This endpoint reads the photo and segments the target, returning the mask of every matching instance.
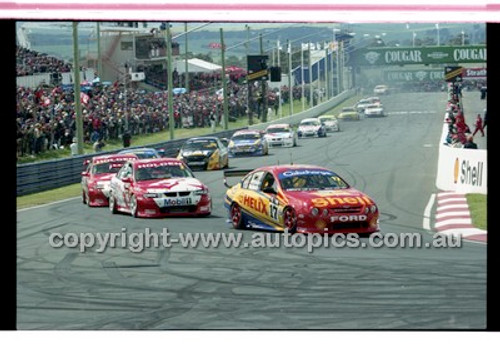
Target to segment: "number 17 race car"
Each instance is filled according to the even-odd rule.
[[[228,210],[231,223],[235,229],[253,228],[266,230],[305,233],[348,233],[369,234],[379,230],[379,212],[376,204],[369,196],[351,187],[335,173],[325,168],[307,165],[279,165],[275,166],[262,167],[249,172],[245,170],[225,170],[224,175],[224,183],[228,188],[225,198],[225,206]],[[227,177],[240,177],[245,176],[235,185],[230,187],[227,183]]]

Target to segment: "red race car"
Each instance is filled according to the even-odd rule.
[[[111,190],[109,204],[110,212],[115,213],[119,211],[128,213],[135,217],[195,216],[207,216],[211,214],[212,206],[211,198],[208,189],[202,182],[195,178],[191,170],[186,166],[184,162],[173,158],[162,158],[160,159],[142,159],[126,163],[111,181]]]
[[[81,183],[82,187],[82,197],[83,203],[89,206],[108,206],[109,189],[109,185],[112,177],[118,172],[125,162],[132,160],[137,159],[137,156],[133,154],[117,154],[113,155],[108,155],[96,156],[91,159],[84,162],[87,167],[85,171],[81,173],[82,177]]]
[[[379,211],[374,201],[367,195],[351,187],[340,177],[329,169],[307,165],[279,165],[259,168],[250,172],[243,170],[228,170],[224,171],[225,183],[229,188],[226,193],[225,200],[225,206],[228,210],[231,223],[235,229],[252,228],[279,231],[306,233],[372,233],[379,230]],[[245,176],[239,183],[231,187],[227,183],[226,177]]]

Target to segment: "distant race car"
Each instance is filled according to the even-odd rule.
[[[296,146],[298,141],[298,137],[296,133],[290,124],[276,124],[268,126],[265,130],[265,138],[269,147],[292,147]]]
[[[369,97],[367,98],[366,99],[372,104],[379,105],[383,104],[382,103],[379,97]]]
[[[327,132],[336,132],[340,131],[338,120],[334,115],[323,115],[318,117],[318,118],[325,128]]]
[[[227,168],[229,164],[228,157],[228,150],[225,144],[217,137],[198,137],[196,138],[191,138],[185,142],[179,151],[177,159],[184,161],[191,169],[213,170],[218,169]]]
[[[123,212],[128,213],[135,217],[195,216],[209,216],[212,209],[212,201],[207,186],[197,179],[184,162],[173,158],[163,158],[161,159],[145,159],[128,162],[120,169],[116,176],[112,178],[110,186],[109,208],[112,213]]]
[[[88,167],[81,174],[82,197],[83,203],[93,207],[96,206],[108,206],[108,201],[111,179],[118,172],[125,162],[132,160],[137,159],[137,156],[133,154],[114,154],[112,155],[108,155],[96,156],[84,163]]]
[[[379,95],[383,94],[387,94],[389,89],[387,85],[377,85],[376,87],[375,85],[374,91],[373,89],[374,94],[379,94]]]
[[[243,156],[258,155],[256,156],[268,155],[269,149],[267,141],[263,135],[262,131],[254,130],[241,130],[234,133],[229,142],[228,149],[229,153],[229,157]]]
[[[364,115],[367,117],[381,117],[385,116],[384,109],[383,105],[379,104],[370,104],[372,105],[368,105],[364,110]]]
[[[360,120],[360,114],[355,107],[345,107],[343,108],[342,108],[341,112],[338,117],[339,119]]]
[[[224,204],[229,214],[229,219],[234,229],[252,228],[276,231],[287,231],[291,233],[350,233],[369,234],[379,230],[379,211],[374,201],[367,195],[351,187],[333,171],[322,167],[307,165],[279,165],[258,168],[254,170],[224,170],[224,184],[229,188],[226,192]],[[227,177],[244,177],[235,186],[228,186]]]
[[[125,149],[119,152],[118,154],[135,154],[140,159],[161,158],[163,155],[163,150],[161,151],[157,151],[156,149],[152,148],[132,148],[130,149]]]
[[[308,118],[302,120],[299,125],[297,130],[297,134],[299,138],[310,137],[326,137],[327,133],[326,128],[322,124],[317,118]]]
[[[368,99],[362,99],[358,101],[355,106],[358,113],[363,113],[365,108],[373,103]]]

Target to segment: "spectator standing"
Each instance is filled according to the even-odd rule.
[[[102,138],[100,138],[94,143],[93,148],[94,152],[96,152],[96,153],[101,151],[105,145],[105,144]]]
[[[125,148],[129,147],[131,143],[131,135],[129,131],[127,129],[123,134],[122,136],[123,146]]]
[[[484,134],[483,121],[480,114],[477,114],[477,116],[475,124],[475,129],[473,133],[473,137],[479,131],[481,131],[482,137],[484,137]]]
[[[78,155],[78,148],[77,139],[75,136],[72,140],[72,143],[70,145],[71,155],[74,156]]]
[[[473,142],[473,138],[470,134],[467,138],[467,140],[463,147],[465,148],[472,149],[478,149],[478,148],[477,144]]]

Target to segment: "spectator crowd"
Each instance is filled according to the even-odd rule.
[[[49,56],[46,54],[35,51],[18,46],[17,45],[16,52],[17,61],[16,68],[16,72],[17,76],[21,76],[32,75],[38,73],[56,73],[71,72],[71,64],[67,63],[60,59],[55,57]]]
[[[166,91],[151,92],[128,85],[118,81],[111,85],[95,84],[89,86],[81,96],[84,140],[88,144],[105,143],[109,141],[122,139],[123,134],[137,135],[159,132],[169,127],[168,96]],[[76,124],[74,94],[72,87],[59,86],[31,88],[17,86],[17,157],[40,154],[50,149],[70,148],[76,133]],[[190,75],[188,92],[174,94],[173,109],[175,128],[208,127],[221,123],[223,115],[223,100],[220,73],[199,73]],[[283,86],[279,89],[266,89],[266,101],[261,97],[261,82],[252,82],[252,89],[249,97],[248,85],[244,83],[245,73],[240,70],[235,70],[229,74],[228,89],[228,102],[229,120],[234,121],[239,117],[246,117],[249,111],[260,119],[265,101],[268,109],[278,115],[280,93],[282,103],[289,103],[289,90],[287,86]],[[47,71],[56,72],[70,71],[70,65],[51,57],[18,47],[18,58],[24,63],[17,66],[18,75]],[[174,87],[184,87],[184,77],[173,72]],[[300,99],[302,95],[302,87],[294,86],[292,95],[294,99]],[[320,93],[316,89],[313,96],[314,104],[318,104]],[[305,89],[305,97],[310,98],[308,85]],[[157,72],[158,76],[166,76],[165,72]]]

